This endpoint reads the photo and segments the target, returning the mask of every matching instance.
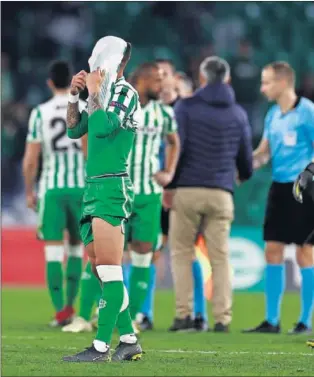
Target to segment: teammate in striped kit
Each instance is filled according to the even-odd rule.
[[[174,113],[171,107],[164,105],[158,100],[161,89],[162,79],[160,70],[156,63],[144,63],[132,74],[131,81],[138,91],[144,115],[143,123],[139,125],[134,145],[129,159],[130,176],[134,186],[135,199],[133,211],[126,228],[126,241],[130,241],[131,267],[129,280],[130,310],[132,320],[135,321],[136,315],[140,312],[147,293],[150,275],[150,267],[160,230],[160,218],[163,188],[172,180],[179,154],[179,140],[177,134],[177,124],[174,118]],[[163,138],[166,142],[166,162],[164,170],[160,170],[159,153],[160,148]]]
[[[53,98],[32,110],[30,118],[26,149],[23,164],[27,203],[28,207],[38,211],[38,237],[45,241],[45,253],[47,273],[47,283],[51,299],[56,312],[54,321],[50,324],[56,326],[66,324],[74,314],[73,304],[78,291],[82,267],[83,248],[80,241],[79,230],[80,211],[84,185],[84,158],[80,140],[74,141],[69,139],[66,134],[66,116],[71,70],[67,62],[58,61],[52,63],[47,83],[53,94]],[[68,256],[66,274],[66,299],[64,304],[63,281],[63,269],[62,264],[65,252],[64,245],[64,233],[66,229],[69,234]],[[37,173],[40,154],[43,158],[43,165],[39,184],[38,197],[34,191],[34,186]],[[82,101],[80,105],[82,109],[84,105]]]

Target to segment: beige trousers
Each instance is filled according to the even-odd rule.
[[[194,244],[202,219],[203,229],[212,269],[213,286],[212,309],[215,323],[230,324],[232,316],[232,292],[228,242],[234,211],[233,199],[231,193],[218,189],[196,188],[178,188],[174,196],[172,209],[170,213],[170,224],[169,241],[176,305],[176,318],[183,318],[193,313],[193,287],[192,264],[195,253]]]

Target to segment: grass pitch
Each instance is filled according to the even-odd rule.
[[[141,334],[141,342],[145,354],[140,362],[113,364],[70,364],[62,362],[62,356],[72,354],[91,344],[94,334],[66,334],[57,329],[50,329],[47,325],[51,318],[52,310],[46,290],[16,289],[3,288],[2,296],[2,376],[9,376],[300,376],[314,376],[314,352],[305,345],[308,336],[289,336],[284,333],[297,321],[299,313],[299,296],[294,294],[286,294],[282,310],[282,320],[283,334],[277,335],[251,334],[241,334],[240,330],[257,324],[263,319],[264,303],[262,294],[237,293],[234,297],[234,316],[230,334],[199,333],[173,334],[166,331],[173,319],[174,298],[172,292],[162,291],[157,292],[155,304],[155,331]],[[116,346],[119,338],[115,334],[112,347]]]

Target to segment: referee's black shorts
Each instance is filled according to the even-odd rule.
[[[307,239],[307,243],[314,244],[314,237],[309,237],[314,228],[314,203],[310,196],[306,193],[303,194],[303,203],[301,204],[295,200],[292,193],[293,183],[283,183],[273,182],[270,188],[268,196],[264,225],[264,241],[274,241],[289,244],[303,245]]]

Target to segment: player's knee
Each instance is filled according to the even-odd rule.
[[[68,255],[69,257],[73,257],[82,258],[84,254],[84,249],[83,245],[80,244],[76,245],[72,245],[70,244],[68,248]]]
[[[47,262],[63,262],[64,258],[64,249],[63,245],[45,245],[44,252],[45,250],[45,258]]]
[[[279,264],[283,263],[283,257],[284,249],[284,245],[283,245],[279,243],[269,242],[268,241],[266,245],[265,258],[267,263],[272,264]]]
[[[296,256],[297,263],[301,268],[304,267],[308,267],[313,266],[314,262],[313,257],[313,247],[310,245],[306,245],[302,247],[297,247]]]
[[[136,252],[139,254],[146,254],[152,252],[153,248],[153,244],[151,242],[147,242],[133,241],[131,245],[131,250]]]
[[[151,263],[153,256],[153,252],[151,251],[147,253],[139,253],[135,251],[131,251],[131,257],[132,265],[135,267],[149,267]]]

